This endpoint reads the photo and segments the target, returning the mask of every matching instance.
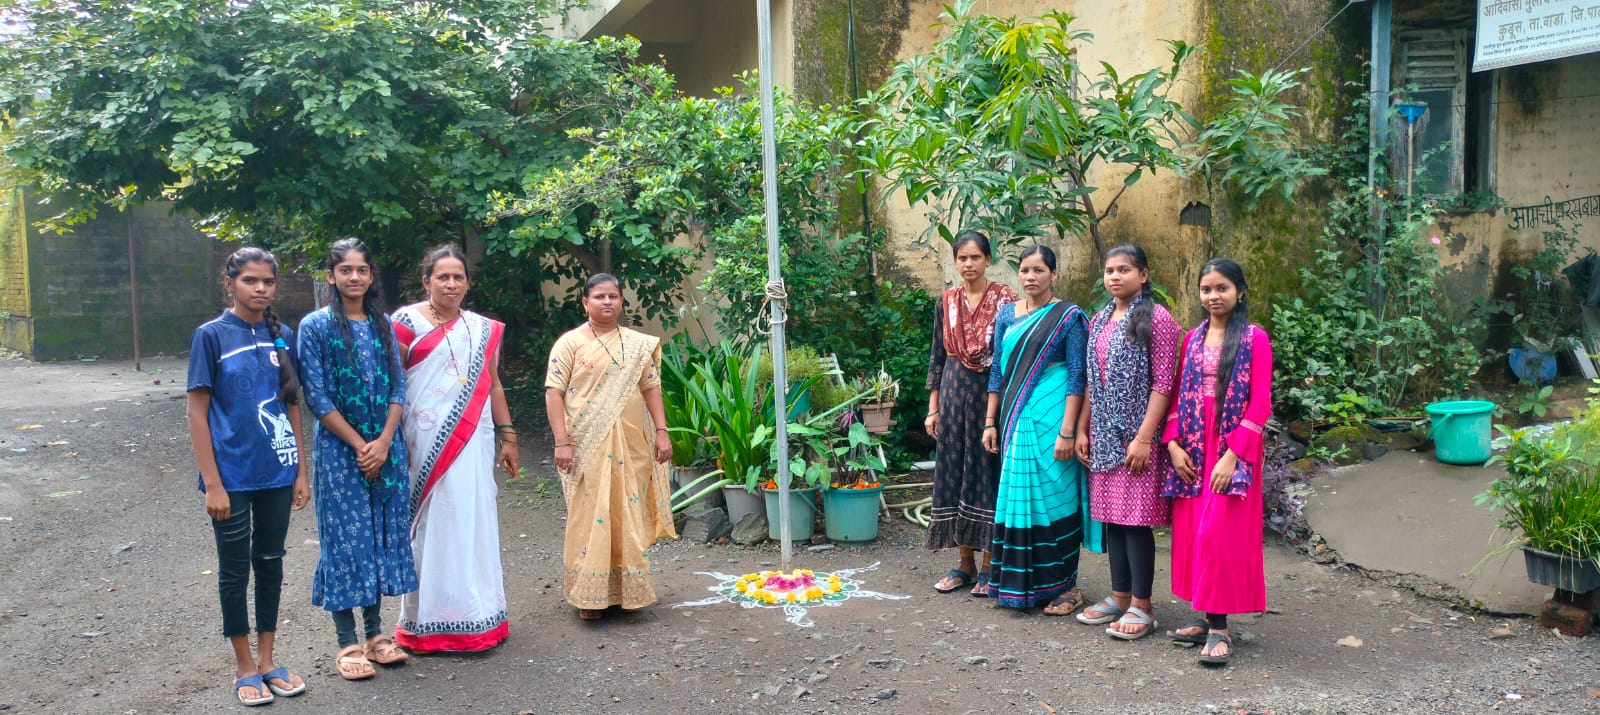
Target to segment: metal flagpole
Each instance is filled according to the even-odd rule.
[[[769,280],[766,289],[766,297],[770,303],[771,319],[771,346],[773,357],[773,387],[776,429],[777,482],[779,502],[781,569],[787,571],[791,569],[792,551],[790,521],[788,450],[786,429],[787,407],[786,349],[784,335],[786,316],[786,293],[782,281],[779,242],[777,176],[771,19],[770,0],[757,0],[760,108],[762,129],[763,192],[765,209]]]

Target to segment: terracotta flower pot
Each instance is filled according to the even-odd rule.
[[[865,428],[870,434],[887,434],[893,422],[891,417],[895,402],[864,404],[860,407]]]

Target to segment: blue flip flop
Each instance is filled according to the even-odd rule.
[[[945,578],[953,578],[961,580],[959,584],[949,589],[944,589],[938,588],[937,582],[935,585],[935,590],[941,593],[950,593],[971,586],[974,582],[972,575],[959,569],[951,569],[948,573]]]
[[[977,598],[987,598],[990,596],[988,588],[991,582],[991,574],[987,571],[981,572],[976,580],[977,585],[983,588],[983,593],[979,593],[974,590],[971,595]]]
[[[257,706],[269,704],[274,700],[274,696],[264,684],[262,676],[258,674],[253,674],[234,681],[236,696],[241,704],[248,706]],[[262,694],[260,698],[246,698],[242,693],[243,687],[254,687]]]
[[[303,693],[306,689],[306,685],[303,680],[298,686],[291,688],[280,687],[271,681],[280,680],[286,683],[292,682],[288,671],[285,667],[279,666],[261,677],[274,695],[285,697],[291,697]]]

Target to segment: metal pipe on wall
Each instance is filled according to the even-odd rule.
[[[132,318],[133,353],[136,371],[141,371],[141,347],[139,305],[137,282],[135,240],[132,217],[133,211],[132,207],[125,207],[124,211],[126,220],[128,244],[130,302]]]
[[[1383,200],[1378,183],[1378,162],[1382,160],[1387,148],[1388,108],[1390,91],[1392,28],[1392,0],[1376,0],[1372,6],[1369,123],[1368,185],[1371,195],[1371,212],[1374,228],[1371,244],[1368,305],[1375,308],[1382,305],[1384,291],[1380,276],[1386,220]]]

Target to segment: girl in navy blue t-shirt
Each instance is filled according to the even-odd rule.
[[[234,252],[227,260],[223,285],[233,305],[217,318],[197,328],[192,337],[187,389],[187,412],[190,436],[218,551],[218,585],[223,617],[223,635],[230,639],[236,660],[235,694],[244,705],[263,705],[280,696],[295,696],[305,691],[305,681],[274,663],[273,652],[290,509],[303,509],[311,494],[301,440],[301,424],[292,330],[281,323],[271,309],[279,267],[274,257],[263,249],[247,247]],[[257,654],[251,654],[246,595],[252,569],[256,579]]]

